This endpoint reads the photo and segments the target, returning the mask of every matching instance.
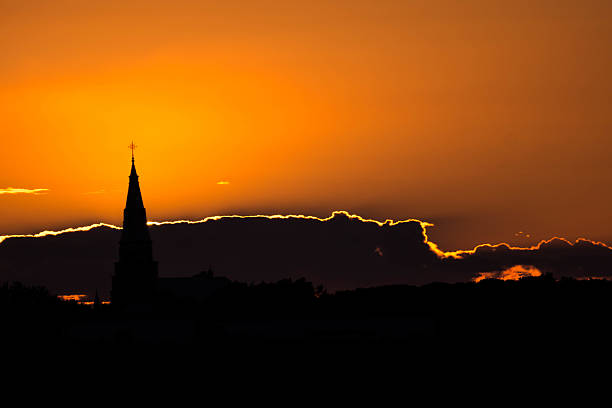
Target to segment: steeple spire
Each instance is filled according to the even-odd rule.
[[[132,156],[131,172],[129,178],[129,184],[128,191],[124,213],[124,221],[123,226],[122,241],[127,240],[131,241],[136,240],[149,240],[149,236],[147,224],[146,213],[139,184],[139,178],[135,166],[134,157]],[[134,146],[132,142],[131,146],[133,155]]]
[[[137,210],[138,209],[142,209],[144,212],[144,206],[141,192],[139,184],[139,177],[137,173],[134,160],[132,156],[132,161],[131,170],[129,178],[129,182],[128,193],[126,203],[126,210],[131,209]]]
[[[152,245],[147,224],[146,210],[144,206],[139,183],[139,178],[135,168],[134,151],[136,147],[133,142],[129,147],[132,151],[132,160],[128,191],[124,212],[123,227],[119,247],[119,259],[115,266],[115,274],[113,278],[112,302],[118,304],[149,302],[154,292],[158,275],[157,268],[157,262],[153,261]]]

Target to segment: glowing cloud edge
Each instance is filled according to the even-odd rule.
[[[612,250],[612,247],[603,242],[590,240],[586,238],[577,238],[574,243],[567,239],[560,237],[555,237],[541,241],[537,244],[529,247],[522,247],[512,246],[507,243],[490,244],[488,243],[478,245],[472,249],[467,250],[445,251],[441,250],[436,243],[429,241],[427,234],[427,227],[433,227],[435,224],[415,219],[409,219],[396,221],[388,219],[383,222],[377,220],[364,218],[358,215],[342,210],[332,211],[330,217],[324,218],[308,215],[296,214],[282,215],[278,214],[272,215],[222,215],[206,217],[200,220],[149,221],[147,224],[153,226],[180,224],[197,224],[229,218],[247,219],[252,218],[285,219],[295,219],[312,220],[322,222],[326,222],[331,220],[338,215],[346,216],[347,218],[367,223],[374,223],[380,227],[387,226],[395,226],[403,223],[416,222],[420,224],[423,230],[424,243],[428,245],[431,251],[435,253],[440,259],[450,258],[461,259],[465,256],[475,254],[478,249],[483,248],[489,248],[493,249],[504,247],[510,250],[527,250],[531,251],[540,249],[542,245],[547,244],[555,240],[560,240],[572,246],[581,242],[587,242],[593,245],[600,246]],[[46,230],[35,234],[24,234],[6,235],[0,236],[0,244],[5,240],[11,238],[37,238],[49,236],[55,236],[72,232],[83,232],[102,227],[106,227],[119,230],[123,228],[111,224],[103,223],[97,223],[87,226],[73,227],[55,231]]]

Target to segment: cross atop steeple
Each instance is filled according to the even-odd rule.
[[[131,149],[132,153],[132,161],[134,161],[134,151],[138,146],[134,144],[133,140],[130,145],[127,147]]]

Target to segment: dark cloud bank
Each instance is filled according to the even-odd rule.
[[[169,224],[150,227],[155,257],[160,263],[160,276],[167,277],[191,276],[211,266],[217,275],[245,282],[275,281],[285,278],[305,278],[317,285],[322,284],[330,291],[393,284],[423,284],[437,281],[446,282],[468,281],[483,272],[500,271],[515,265],[532,265],[543,272],[550,272],[559,277],[612,277],[612,249],[586,240],[574,244],[555,239],[535,249],[512,249],[506,246],[479,248],[474,254],[464,254],[461,259],[441,258],[428,246],[424,229],[417,221],[384,226],[337,214],[330,221],[321,221],[312,219],[224,218],[197,224]],[[37,238],[9,238],[0,244],[0,281],[20,281],[27,284],[44,285],[57,294],[74,293],[93,294],[97,289],[102,297],[108,297],[121,231],[101,226],[91,230]]]

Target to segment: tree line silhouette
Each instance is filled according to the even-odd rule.
[[[478,283],[433,283],[421,286],[397,285],[366,288],[328,293],[322,286],[316,287],[304,279],[287,279],[272,283],[248,283],[225,280],[224,284],[205,296],[178,296],[170,292],[160,291],[149,309],[127,311],[96,303],[93,307],[59,299],[42,287],[4,283],[0,288],[0,310],[4,335],[2,341],[14,344],[103,344],[110,345],[133,344],[231,344],[245,342],[318,343],[418,343],[441,340],[506,341],[510,339],[521,340],[596,339],[599,343],[610,338],[610,322],[612,282],[598,279],[578,280],[571,278],[554,279],[550,274],[539,277],[526,277],[517,281],[485,280]]]

